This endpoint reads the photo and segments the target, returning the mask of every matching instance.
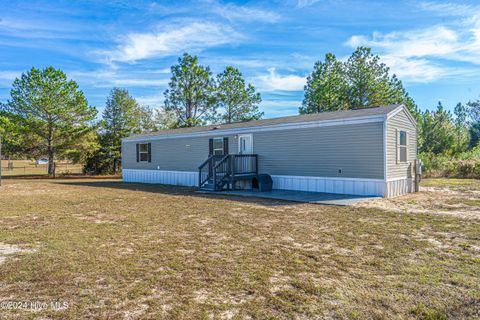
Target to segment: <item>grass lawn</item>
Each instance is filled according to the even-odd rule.
[[[135,319],[264,318],[305,319],[316,318],[381,319],[451,319],[480,317],[480,218],[422,212],[398,212],[366,207],[339,207],[254,199],[216,197],[195,194],[191,189],[123,183],[117,180],[9,180],[0,187],[0,300],[0,318],[34,319],[67,318]],[[46,308],[35,312],[5,307],[5,302],[30,301],[49,304]],[[479,207],[480,184],[466,180],[463,187],[471,191],[466,206]],[[438,189],[449,188],[448,182],[431,180],[425,184]],[[50,302],[58,302],[62,307],[52,308]],[[414,201],[406,196],[395,201]]]
[[[8,169],[8,160],[1,160],[2,172],[2,176],[37,176],[48,175],[48,165],[44,164],[40,165],[36,165],[34,160],[12,160],[13,165],[13,169]],[[69,163],[65,161],[57,161],[56,173],[60,175],[63,174],[81,174],[83,167],[81,164],[77,164]]]

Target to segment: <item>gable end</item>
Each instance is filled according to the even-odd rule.
[[[411,123],[416,127],[417,127],[417,123],[408,109],[404,104],[401,104],[395,109],[389,113],[388,113],[386,118],[387,120],[391,118],[403,110],[406,114]]]

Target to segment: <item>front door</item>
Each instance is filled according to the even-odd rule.
[[[252,135],[250,134],[246,135],[240,135],[239,138],[239,154],[252,154],[253,152],[253,142]]]

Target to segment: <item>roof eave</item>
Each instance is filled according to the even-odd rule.
[[[200,131],[188,133],[178,133],[143,136],[134,136],[123,138],[122,141],[129,142],[135,142],[153,140],[173,138],[182,138],[194,136],[235,134],[239,134],[253,130],[257,131],[260,128],[267,128],[286,129],[290,127],[300,127],[307,124],[322,124],[347,125],[360,121],[371,120],[377,122],[383,122],[387,120],[386,115],[369,115],[371,116],[353,117],[338,119],[325,120],[294,122],[279,124],[260,125],[247,127],[234,128]]]

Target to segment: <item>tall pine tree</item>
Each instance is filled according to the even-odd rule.
[[[250,84],[246,84],[241,73],[238,69],[228,66],[223,73],[217,74],[217,85],[215,89],[216,100],[219,106],[223,108],[224,112],[220,117],[220,122],[227,123],[260,119],[264,113],[259,111],[258,105],[261,101],[260,94],[255,92],[255,88]]]
[[[54,174],[54,161],[57,156],[68,156],[69,152],[74,152],[94,128],[92,122],[96,115],[96,109],[89,106],[87,100],[75,81],[67,79],[65,73],[52,67],[48,67],[42,70],[34,68],[14,80],[12,89],[10,93],[11,98],[3,109],[15,118],[16,125],[22,136],[25,143],[22,148],[27,149],[30,156],[47,155],[49,160],[48,173]]]
[[[131,96],[127,90],[118,88],[113,88],[109,94],[103,114],[102,131],[101,129],[100,140],[105,159],[111,159],[112,168],[115,174],[118,169],[121,157],[121,139],[129,136],[134,133],[139,133],[143,131],[152,129],[152,113],[150,108],[141,108],[135,99]]]
[[[345,64],[345,72],[349,88],[347,92],[349,108],[351,109],[362,108],[372,106],[376,106],[388,103],[389,91],[389,78],[388,74],[389,68],[384,64],[380,62],[380,58],[372,54],[370,48],[363,47],[359,47],[352,54]]]
[[[301,114],[313,113],[327,111],[342,110],[348,108],[347,99],[347,90],[348,88],[345,74],[342,62],[337,60],[335,56],[331,53],[327,53],[324,62],[318,60],[315,64],[314,69],[307,79],[307,85],[306,83],[303,103],[299,110]]]
[[[178,60],[178,64],[171,67],[172,75],[169,84],[169,88],[164,92],[165,100],[165,110],[168,112],[173,112],[177,118],[178,126],[183,127],[190,127],[203,124],[207,122],[215,119],[217,106],[214,93],[215,85],[210,69],[199,65],[197,57],[186,53]]]

